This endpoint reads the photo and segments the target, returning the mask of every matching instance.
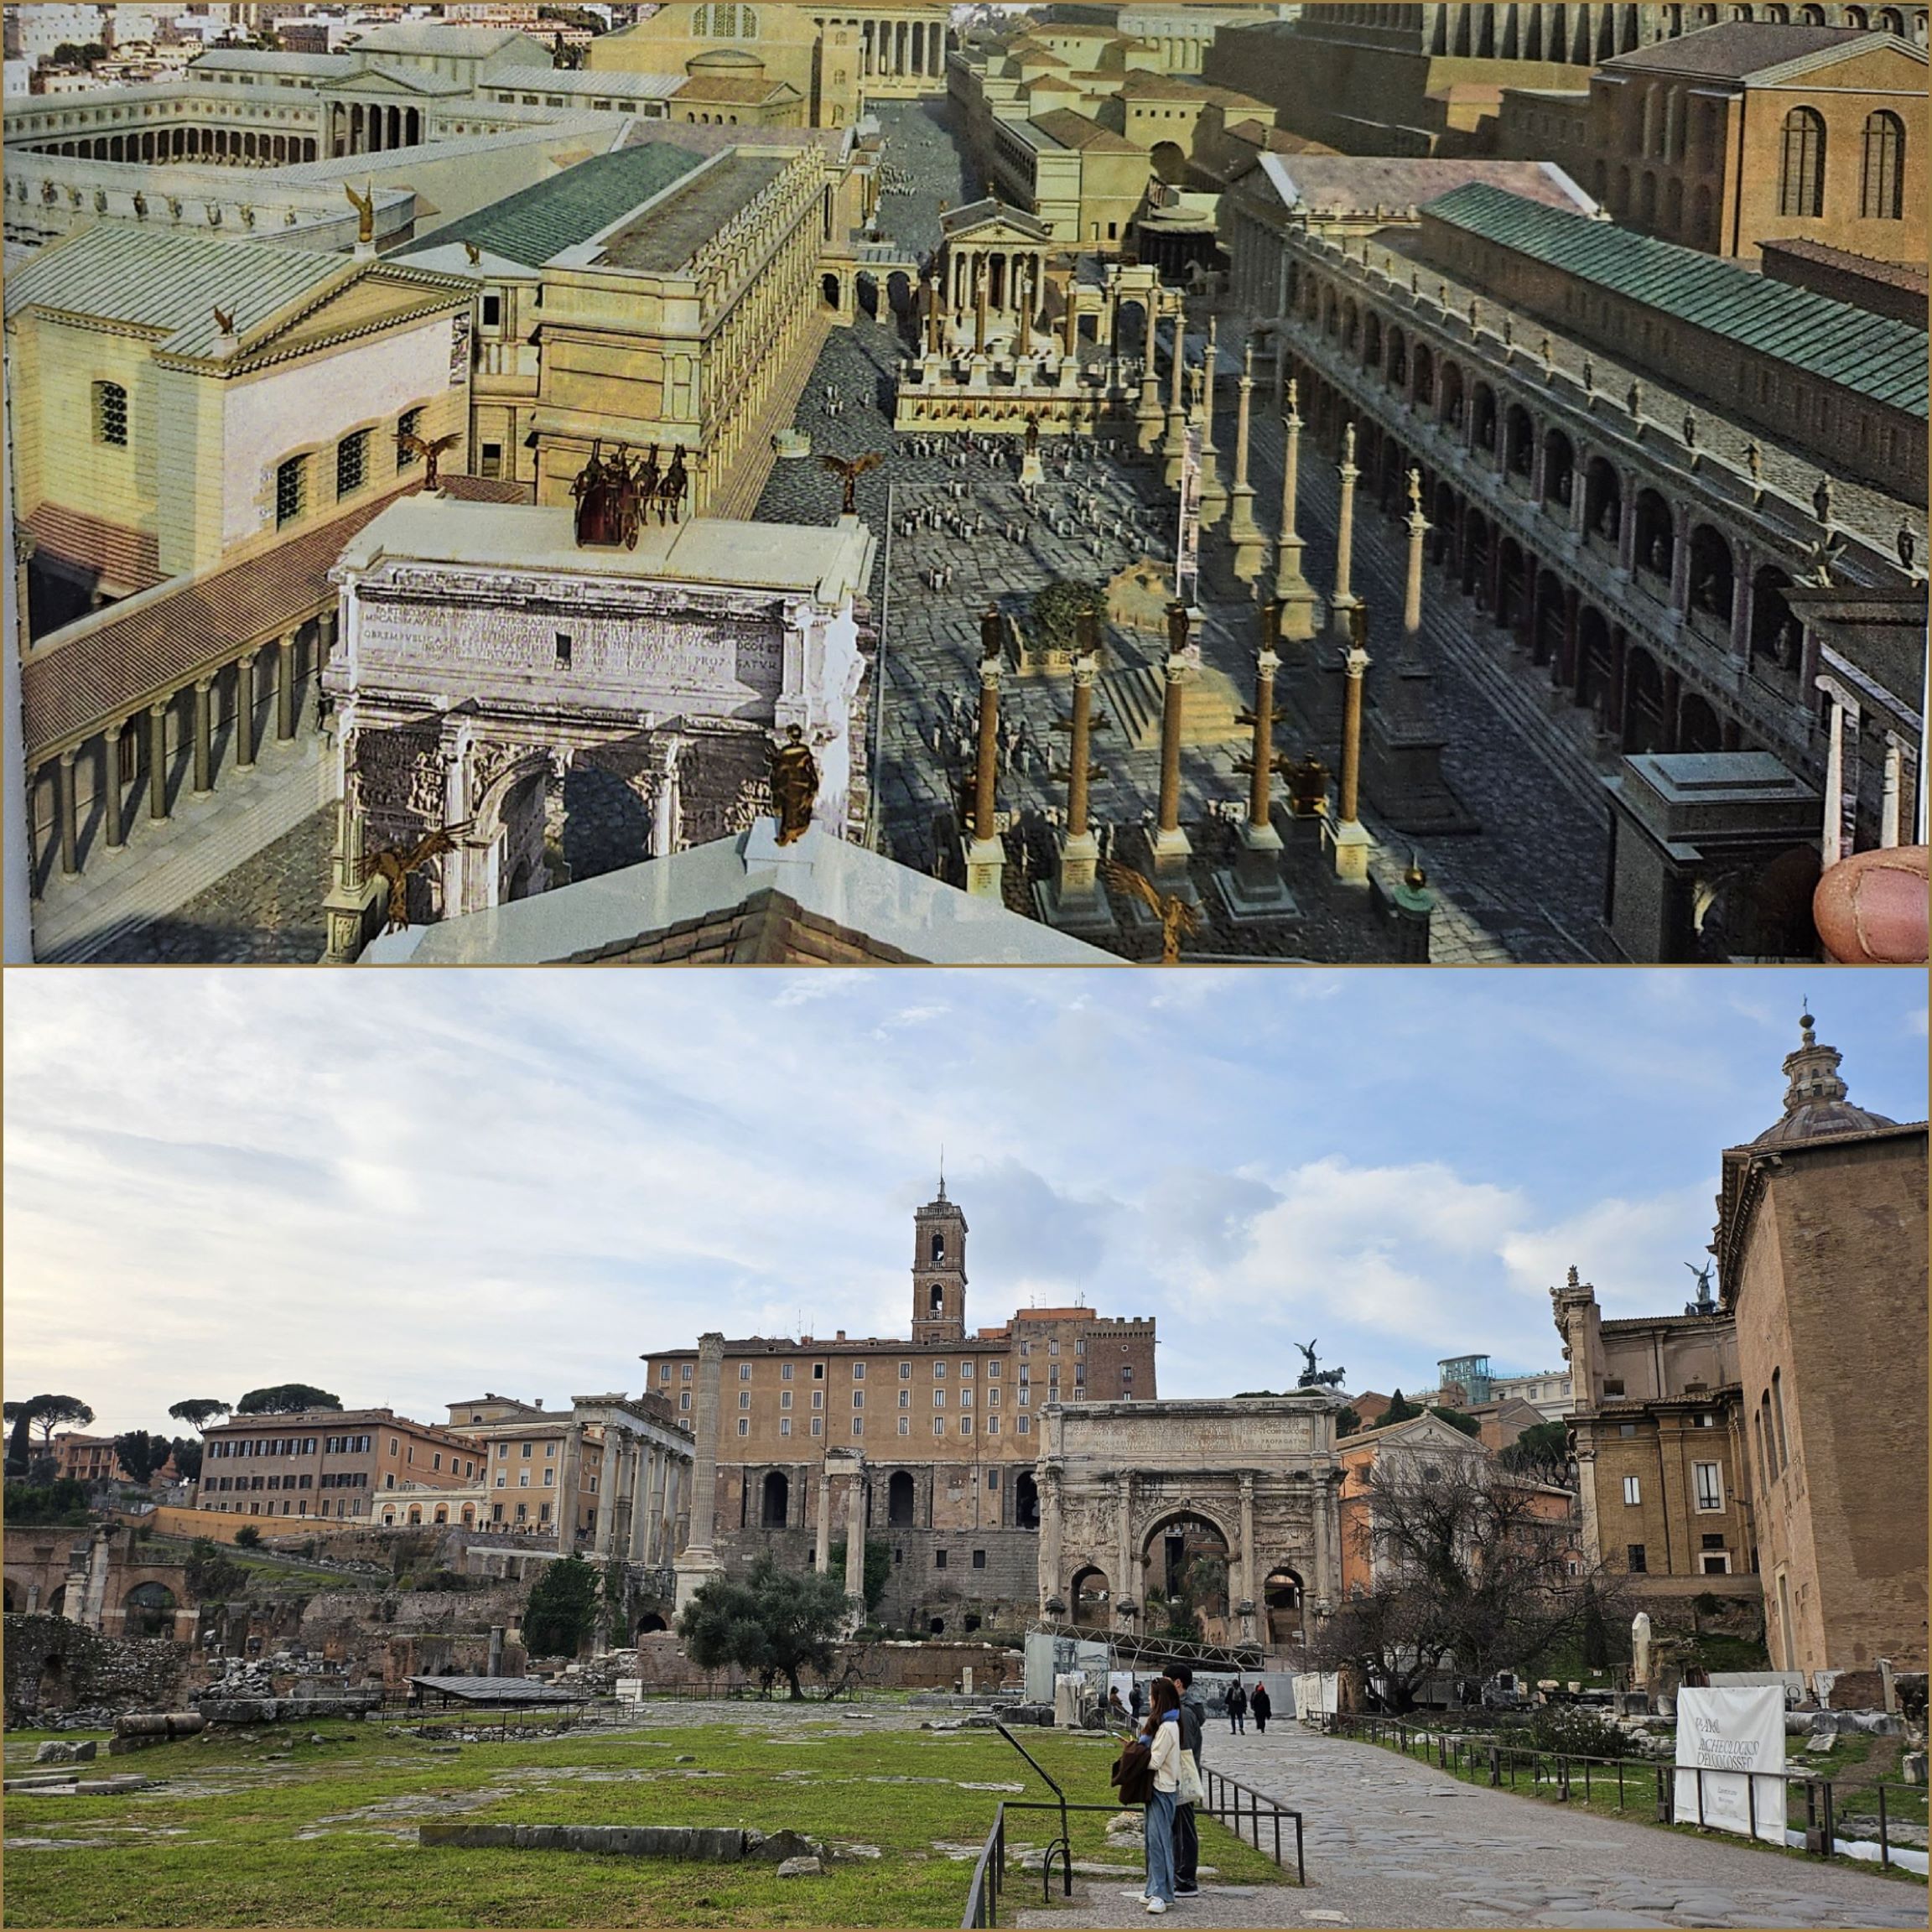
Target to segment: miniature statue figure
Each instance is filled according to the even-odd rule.
[[[456,849],[457,837],[470,829],[471,820],[434,830],[412,847],[387,848],[371,855],[366,870],[383,877],[389,884],[387,931],[399,931],[408,926],[408,881],[410,875],[434,858]]]
[[[1200,930],[1201,918],[1196,909],[1178,896],[1161,894],[1142,874],[1109,860],[1104,869],[1107,882],[1117,891],[1143,903],[1153,911],[1161,922],[1162,937],[1162,965],[1177,964],[1182,937],[1194,936]]]
[[[770,781],[773,803],[779,824],[776,843],[782,846],[797,841],[809,827],[819,785],[819,770],[809,747],[802,742],[802,728],[795,723],[787,726],[787,742],[771,749]]]
[[[856,515],[856,484],[858,477],[881,464],[885,460],[882,452],[869,452],[855,459],[844,459],[828,454],[819,457],[822,465],[841,478],[844,483],[841,516]]]
[[[657,498],[660,508],[660,522],[680,522],[682,507],[689,491],[689,479],[682,445],[674,446],[670,462],[657,488]]]
[[[358,216],[357,242],[359,246],[370,245],[373,241],[373,196],[371,182],[366,183],[365,191],[359,195],[349,184],[344,183],[345,194],[351,203],[356,209]]]

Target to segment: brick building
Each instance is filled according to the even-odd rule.
[[[1870,28],[1924,45],[1927,32],[1926,8],[1804,4],[1628,3],[1462,3],[1462,0],[1426,0],[1405,5],[1307,4],[1293,21],[1223,29],[1203,64],[1204,77],[1259,94],[1280,110],[1280,125],[1353,153],[1407,155],[1493,153],[1505,90],[1581,92],[1596,65],[1737,18],[1812,26]]]
[[[1499,150],[1527,159],[1560,159],[1622,223],[1700,250],[1752,261],[1768,239],[1805,239],[1878,259],[1923,262],[1925,252],[1924,128],[1927,53],[1894,34],[1843,28],[1735,20],[1621,55],[1599,66],[1589,82],[1584,147],[1574,143],[1575,96],[1505,104]]]
[[[107,1481],[130,1482],[133,1480],[119,1460],[113,1439],[68,1431],[55,1435],[50,1446],[56,1462],[57,1479],[75,1479],[88,1484]],[[177,1479],[172,1454],[150,1479],[156,1485]]]
[[[314,1410],[288,1415],[232,1417],[205,1431],[198,1508],[204,1511],[246,1515],[369,1519],[378,1496],[407,1487],[437,1490],[454,1489],[479,1478],[484,1459],[481,1444],[467,1435],[398,1417],[387,1408],[358,1410]]]
[[[1721,1302],[1736,1332],[1738,1470],[1753,1488],[1756,1563],[1763,1580],[1773,1664],[1790,1670],[1873,1670],[1882,1657],[1902,1670],[1924,1670],[1927,1661],[1927,1124],[1895,1123],[1851,1103],[1836,1048],[1818,1044],[1807,1013],[1800,1046],[1783,1062],[1789,1085],[1782,1119],[1749,1143],[1724,1150],[1715,1244]]]
[[[1571,1269],[1566,1285],[1551,1290],[1553,1317],[1570,1364],[1575,1406],[1569,1421],[1578,1478],[1583,1548],[1590,1563],[1644,1581],[1632,1587],[1641,1598],[1708,1594],[1755,1596],[1753,1543],[1740,1424],[1735,1326],[1714,1302],[1680,1315],[1603,1320],[1592,1288]]]
[[[937,1197],[916,1211],[911,1338],[747,1337],[724,1342],[716,1469],[714,1547],[729,1566],[766,1551],[800,1570],[816,1561],[829,1451],[862,1454],[867,1473],[865,1521],[894,1545],[894,1577],[882,1615],[896,1624],[979,1629],[1034,1614],[1041,1503],[1033,1467],[1042,1451],[1040,1413],[1050,1402],[1147,1400],[1156,1396],[1155,1322],[1102,1317],[1083,1306],[1019,1310],[1002,1326],[969,1330],[965,1319],[967,1219],[941,1187]],[[697,1348],[678,1348],[646,1355],[647,1389],[671,1402],[680,1423],[694,1428],[701,1387]],[[841,1500],[832,1534],[842,1536],[847,1513]]]

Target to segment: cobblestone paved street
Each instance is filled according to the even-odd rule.
[[[828,340],[796,417],[818,454],[887,453],[889,460],[859,481],[859,512],[882,536],[891,524],[890,581],[874,584],[886,641],[878,808],[884,849],[922,870],[936,865],[935,825],[958,818],[959,773],[970,759],[980,613],[990,601],[1025,622],[1034,594],[1053,581],[1101,582],[1141,557],[1172,565],[1174,502],[1151,466],[1118,460],[1099,445],[1043,441],[1049,480],[1031,512],[1018,491],[1019,445],[1011,439],[912,440],[895,436],[889,420],[901,331],[862,314]],[[1607,816],[1516,714],[1501,715],[1494,695],[1499,678],[1519,677],[1503,641],[1431,573],[1425,618],[1450,779],[1483,823],[1473,836],[1415,841],[1366,819],[1382,840],[1376,870],[1392,879],[1416,852],[1449,902],[1436,922],[1435,958],[1565,961],[1605,957],[1607,942],[1599,919]],[[1254,927],[1216,919],[1188,948],[1194,956],[1267,955],[1332,961],[1389,957],[1390,942],[1361,892],[1337,886],[1309,827],[1282,828],[1292,834],[1283,870],[1300,917]],[[1051,871],[1049,813],[1063,808],[1065,681],[1009,674],[1002,680],[1001,714],[1011,742],[1000,781],[1000,805],[1022,828],[1009,835],[1008,902],[1029,906],[1028,872]],[[913,178],[917,193],[887,198],[880,221],[896,240],[920,252],[937,245],[938,201],[962,193],[959,159],[939,106],[883,108],[889,158]],[[1217,813],[1239,813],[1247,784],[1234,766],[1243,744],[1187,749],[1182,817],[1197,845],[1195,875],[1212,917],[1211,876],[1233,838]],[[1136,864],[1158,787],[1158,754],[1096,735],[1093,818],[1114,830],[1121,857]],[[1385,627],[1400,610],[1405,537],[1392,520],[1358,517],[1354,580]],[[1311,580],[1331,583],[1338,486],[1332,464],[1305,438],[1300,522]],[[758,506],[761,517],[828,522],[836,513],[838,482],[814,461],[779,464]],[[1249,696],[1255,625],[1251,605],[1204,597],[1203,657]],[[1258,387],[1251,474],[1264,525],[1279,499],[1283,438],[1277,409]],[[1159,664],[1158,636],[1111,629],[1108,670]],[[1283,748],[1336,762],[1337,750],[1288,724],[1278,735]],[[1156,949],[1150,932],[1130,925],[1114,948],[1141,958]],[[1217,428],[1226,470],[1233,439],[1232,399],[1224,394]]]
[[[1321,1737],[1292,1722],[1236,1737],[1212,1725],[1203,1744],[1207,1763],[1304,1813],[1309,1888],[1206,1888],[1199,1900],[1177,1902],[1169,1924],[1237,1926],[1857,1927],[1922,1928],[1927,1921],[1924,1888],[1901,1879],[1721,1840],[1697,1838],[1639,1821],[1581,1815],[1539,1800],[1458,1783],[1443,1772],[1371,1745]],[[1123,1926],[1148,1922],[1130,1888],[1095,1879],[1069,1910],[1017,1909],[1018,1925]]]

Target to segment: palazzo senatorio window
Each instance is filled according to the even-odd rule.
[[[367,479],[370,431],[361,429],[345,438],[336,446],[336,494],[338,497],[347,496],[361,487]]]
[[[306,507],[307,457],[299,456],[286,460],[278,467],[276,476],[276,520],[278,527],[299,519]]]
[[[93,384],[94,433],[96,442],[125,448],[128,442],[127,391],[121,386],[106,381]]]

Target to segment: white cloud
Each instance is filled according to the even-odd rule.
[[[1191,973],[278,974],[85,972],[10,976],[6,1004],[6,1353],[9,1396],[67,1389],[95,1404],[103,1427],[158,1426],[169,1401],[296,1378],[426,1416],[483,1386],[547,1398],[637,1384],[639,1354],[707,1328],[904,1334],[910,1315],[911,1212],[932,1194],[939,1152],[971,1226],[969,1321],[990,1324],[1036,1299],[1158,1319],[1161,1389],[1188,1395],[1291,1383],[1308,1337],[1359,1387],[1426,1384],[1439,1356],[1488,1349],[1501,1367],[1555,1363],[1545,1289],[1574,1260],[1616,1313],[1680,1305],[1709,1231],[1718,1150],[1775,1119],[1795,1011],[1789,974],[1410,974],[1201,969]],[[1925,1016],[1920,979],[1835,975],[1829,1013],[1856,1098],[1901,1119],[1924,1114],[1923,1057],[1897,1048]]]

